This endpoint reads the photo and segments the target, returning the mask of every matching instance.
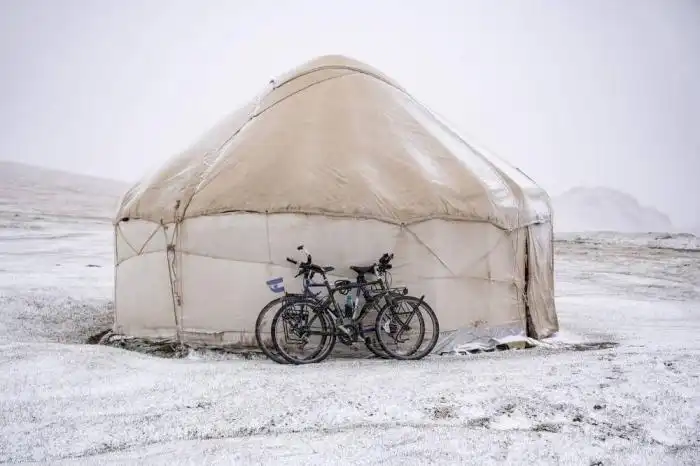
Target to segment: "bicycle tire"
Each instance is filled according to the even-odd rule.
[[[322,307],[317,301],[306,298],[301,299],[288,302],[278,309],[273,318],[271,326],[271,332],[272,338],[276,351],[286,360],[290,363],[296,365],[319,363],[328,357],[334,348],[336,341],[336,334],[333,320],[327,311],[325,306]],[[294,358],[282,349],[277,337],[277,324],[283,313],[291,304],[298,304],[301,302],[310,306],[316,315],[320,316],[321,322],[325,322],[325,326],[328,330],[328,334],[324,334],[322,343],[319,348],[311,357],[303,359]]]
[[[376,326],[376,319],[371,319],[372,308],[376,309],[377,307],[376,302],[366,303],[360,313],[362,317],[360,320],[360,326],[364,344],[367,349],[376,357],[382,359],[391,359],[391,356],[382,350],[377,340],[375,324]],[[364,321],[370,315],[370,321],[374,321],[371,328],[365,328]],[[369,333],[365,337],[365,331]]]
[[[375,329],[377,333],[377,339],[381,348],[389,354],[392,358],[400,360],[418,360],[422,359],[432,352],[437,343],[439,336],[439,322],[436,315],[430,306],[426,301],[414,296],[404,295],[393,299],[397,302],[404,301],[420,302],[420,308],[425,311],[433,325],[433,334],[425,347],[422,350],[421,347],[425,339],[425,329],[424,325],[421,339],[421,343],[410,353],[403,355],[390,350],[384,342],[380,335],[380,324],[385,314],[390,311],[392,307],[390,303],[386,303],[379,312],[376,320]],[[421,321],[426,320],[420,314]]]
[[[367,349],[373,354],[380,359],[393,359],[390,355],[382,350],[374,335],[370,335],[364,339],[364,343]]]
[[[422,315],[418,312],[419,334],[410,352],[403,354],[393,350],[390,350],[382,337],[383,323],[385,315],[388,314],[388,311],[395,312],[392,304],[387,303],[380,311],[377,317],[377,322],[375,326],[375,330],[378,342],[381,348],[389,354],[392,359],[405,360],[419,349],[423,343],[425,338],[425,324]],[[394,301],[394,303],[400,303],[399,301]]]
[[[273,342],[270,346],[266,345],[262,337],[262,326],[264,318],[272,309],[279,304],[283,304],[287,301],[293,299],[301,299],[302,295],[289,295],[285,296],[281,296],[270,301],[262,308],[256,320],[255,331],[255,335],[258,346],[267,357],[275,362],[282,364],[288,364],[289,362],[278,353]]]

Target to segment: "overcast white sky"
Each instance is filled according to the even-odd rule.
[[[670,214],[677,225],[700,224],[700,4],[696,0],[443,1],[342,1],[127,0],[0,0],[0,158],[132,181],[196,139],[217,120],[254,95],[272,77],[320,54],[344,54],[368,63],[390,75],[422,101],[453,123],[463,134],[519,167],[554,195],[574,185],[604,185],[622,190]]]

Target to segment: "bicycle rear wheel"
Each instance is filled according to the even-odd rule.
[[[377,339],[376,328],[376,320],[379,310],[375,302],[370,304],[364,304],[368,308],[361,311],[360,332],[365,345],[370,352],[380,359],[389,359],[392,357],[382,349]]]
[[[332,319],[325,307],[315,301],[307,299],[300,299],[287,302],[276,312],[271,324],[271,335],[276,351],[288,362],[294,364],[308,364],[320,362],[329,356],[335,344],[336,334]],[[311,349],[306,348],[311,345]]]
[[[428,355],[436,346],[439,335],[439,323],[435,314],[431,307],[421,298],[406,295],[394,298],[382,307],[377,317],[376,325],[377,339],[380,347],[395,359],[406,360],[419,360]],[[406,341],[415,335],[415,339],[413,343],[403,346]]]
[[[289,363],[276,349],[271,336],[271,322],[279,308],[286,303],[295,299],[303,299],[302,295],[285,295],[272,300],[262,308],[256,320],[255,333],[256,341],[259,347],[268,358],[280,364],[287,364]]]

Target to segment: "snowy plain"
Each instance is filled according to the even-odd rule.
[[[269,361],[194,352],[184,359],[166,359],[107,346],[85,344],[86,338],[111,325],[113,235],[107,213],[82,215],[80,195],[65,203],[58,187],[44,200],[56,208],[40,209],[28,201],[3,199],[0,205],[0,463],[41,464],[496,464],[653,465],[700,464],[700,240],[686,235],[562,235],[556,245],[557,302],[561,332],[541,346],[525,350],[500,351],[460,356],[432,356],[420,362],[332,359],[314,366],[288,367]],[[613,342],[618,345],[589,351],[569,343]]]

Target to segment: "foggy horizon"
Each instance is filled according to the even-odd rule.
[[[53,3],[47,0],[27,0],[0,3],[0,65],[3,75],[0,88],[2,133],[0,159],[132,182],[191,144],[220,119],[256,95],[270,79],[320,55],[341,54],[366,63],[389,75],[420,101],[455,126],[462,136],[520,168],[554,197],[575,186],[606,186],[634,196],[643,205],[661,210],[679,227],[700,225],[700,183],[700,130],[700,4],[689,1],[605,1],[504,3],[435,1],[427,3],[388,1],[364,4],[297,2],[293,5],[269,2],[243,7],[227,2],[156,1],[101,4],[75,0]]]

